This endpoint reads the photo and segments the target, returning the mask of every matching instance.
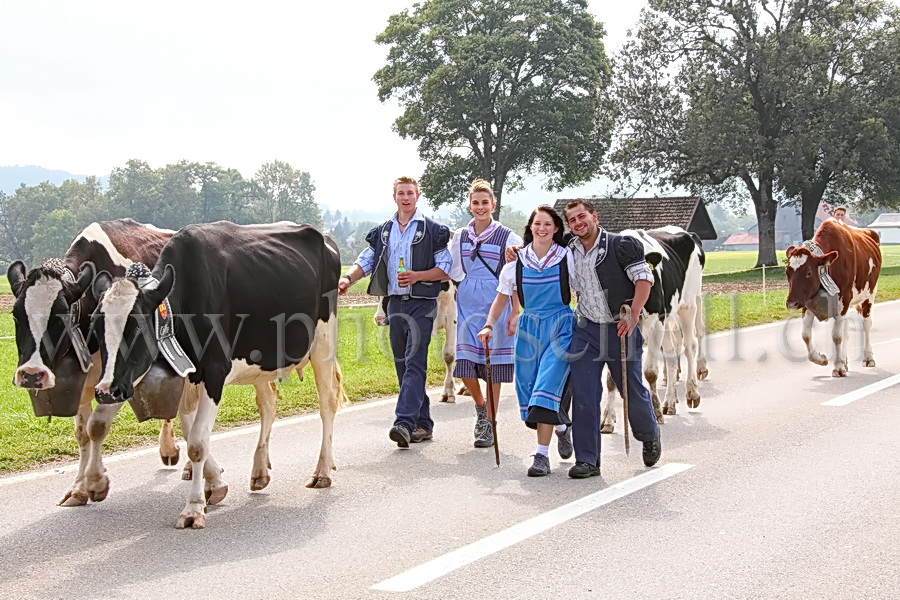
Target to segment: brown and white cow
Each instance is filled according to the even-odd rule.
[[[446,367],[443,391],[440,398],[440,402],[455,403],[454,382],[453,373],[455,365],[457,312],[456,293],[456,286],[451,282],[443,282],[440,294],[438,295],[435,319],[433,325],[432,338],[442,329],[446,332],[442,349],[442,354]],[[386,313],[386,298],[381,298],[378,303],[374,319],[375,325],[384,326],[388,324]]]
[[[850,227],[830,217],[820,225],[813,238],[800,246],[791,246],[786,251],[788,262],[786,269],[789,288],[786,304],[788,308],[801,308],[803,312],[802,337],[807,347],[809,360],[819,365],[827,365],[827,357],[815,348],[811,334],[814,317],[821,321],[834,317],[832,339],[835,345],[835,356],[832,374],[835,378],[846,376],[849,367],[844,342],[847,326],[846,313],[853,306],[863,318],[864,341],[864,366],[871,367],[875,366],[871,340],[871,311],[875,296],[882,263],[879,234],[871,229]]]

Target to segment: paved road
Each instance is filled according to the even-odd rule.
[[[247,491],[256,428],[227,432],[212,443],[232,489],[222,505],[211,508],[206,531],[176,531],[173,526],[187,494],[178,469],[162,467],[153,449],[114,456],[108,463],[113,488],[107,501],[75,509],[54,506],[71,481],[72,472],[42,471],[0,480],[0,598],[552,598],[896,598],[899,590],[900,520],[896,515],[900,490],[900,302],[876,307],[876,368],[862,370],[857,342],[853,344],[849,378],[831,379],[831,369],[784,356],[800,350],[799,324],[767,326],[710,338],[710,379],[702,383],[700,409],[669,418],[663,429],[663,459],[656,469],[643,468],[638,442],[626,458],[620,433],[604,437],[602,478],[574,481],[565,476],[570,463],[552,455],[553,475],[538,480],[524,477],[535,438],[518,421],[513,398],[505,391],[501,417],[502,467],[494,467],[492,451],[471,449],[472,402],[435,406],[436,439],[401,452],[386,439],[393,415],[391,399],[356,405],[338,415],[334,448],[339,468],[332,489],[310,490],[303,486],[318,454],[319,426],[316,416],[280,421],[272,437],[273,482],[259,494]],[[816,333],[825,341],[828,332],[820,325]]]

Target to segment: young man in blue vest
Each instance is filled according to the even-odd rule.
[[[369,295],[386,296],[390,341],[400,388],[393,427],[389,430],[389,438],[402,448],[408,448],[410,444],[432,439],[434,423],[430,417],[430,401],[426,393],[427,357],[441,284],[450,270],[451,256],[447,248],[450,237],[449,229],[424,216],[416,207],[420,194],[416,179],[401,177],[394,182],[394,199],[398,211],[392,218],[369,231],[366,237],[369,246],[359,256],[354,264],[340,280],[338,288],[341,294],[362,277],[371,275],[368,291]]]
[[[649,393],[642,381],[641,362],[643,340],[637,321],[649,296],[654,278],[645,259],[644,248],[637,239],[608,232],[599,227],[598,215],[586,200],[572,200],[565,208],[566,223],[574,237],[569,243],[574,259],[574,272],[571,278],[572,286],[578,293],[577,315],[579,319],[570,344],[573,436],[576,463],[569,471],[569,476],[578,479],[600,475],[600,405],[602,389],[601,376],[603,365],[607,365],[618,388],[622,389],[621,345],[625,343],[628,350],[626,364],[628,384],[628,417],[635,437],[643,443],[643,462],[648,467],[657,463],[661,454],[660,434]],[[620,307],[626,304],[631,307],[631,317],[620,320]]]

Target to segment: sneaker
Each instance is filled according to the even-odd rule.
[[[476,422],[474,432],[475,439],[474,443],[474,447],[479,448],[488,448],[493,446],[493,433],[491,424],[487,417],[487,407],[486,404],[479,407],[476,404]]]
[[[556,434],[558,441],[558,453],[562,459],[570,459],[574,451],[571,436],[571,426],[566,428],[565,432],[561,434],[557,430]]]
[[[539,477],[548,475],[551,471],[550,468],[549,457],[541,454],[535,454],[532,466],[528,469],[527,474],[530,477]]]
[[[433,439],[433,432],[425,430],[424,428],[417,428],[412,431],[410,438],[410,443],[418,443],[424,441]]]
[[[405,427],[401,425],[394,425],[389,432],[389,437],[392,441],[396,442],[398,447],[403,448],[408,448],[411,437],[409,430]]]
[[[653,467],[659,460],[661,455],[661,441],[659,435],[655,439],[643,442],[643,461],[646,467]]]
[[[568,472],[569,477],[578,479],[591,477],[594,476],[599,476],[601,473],[599,465],[592,465],[586,462],[577,462]]]

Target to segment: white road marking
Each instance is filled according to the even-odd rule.
[[[545,513],[463,547],[374,585],[369,589],[392,592],[408,592],[458,569],[552,528],[571,519],[692,468],[691,464],[669,463],[640,475]]]
[[[854,391],[837,397],[822,403],[823,406],[844,406],[867,396],[878,392],[894,385],[900,384],[900,374],[898,374],[858,389]]]

